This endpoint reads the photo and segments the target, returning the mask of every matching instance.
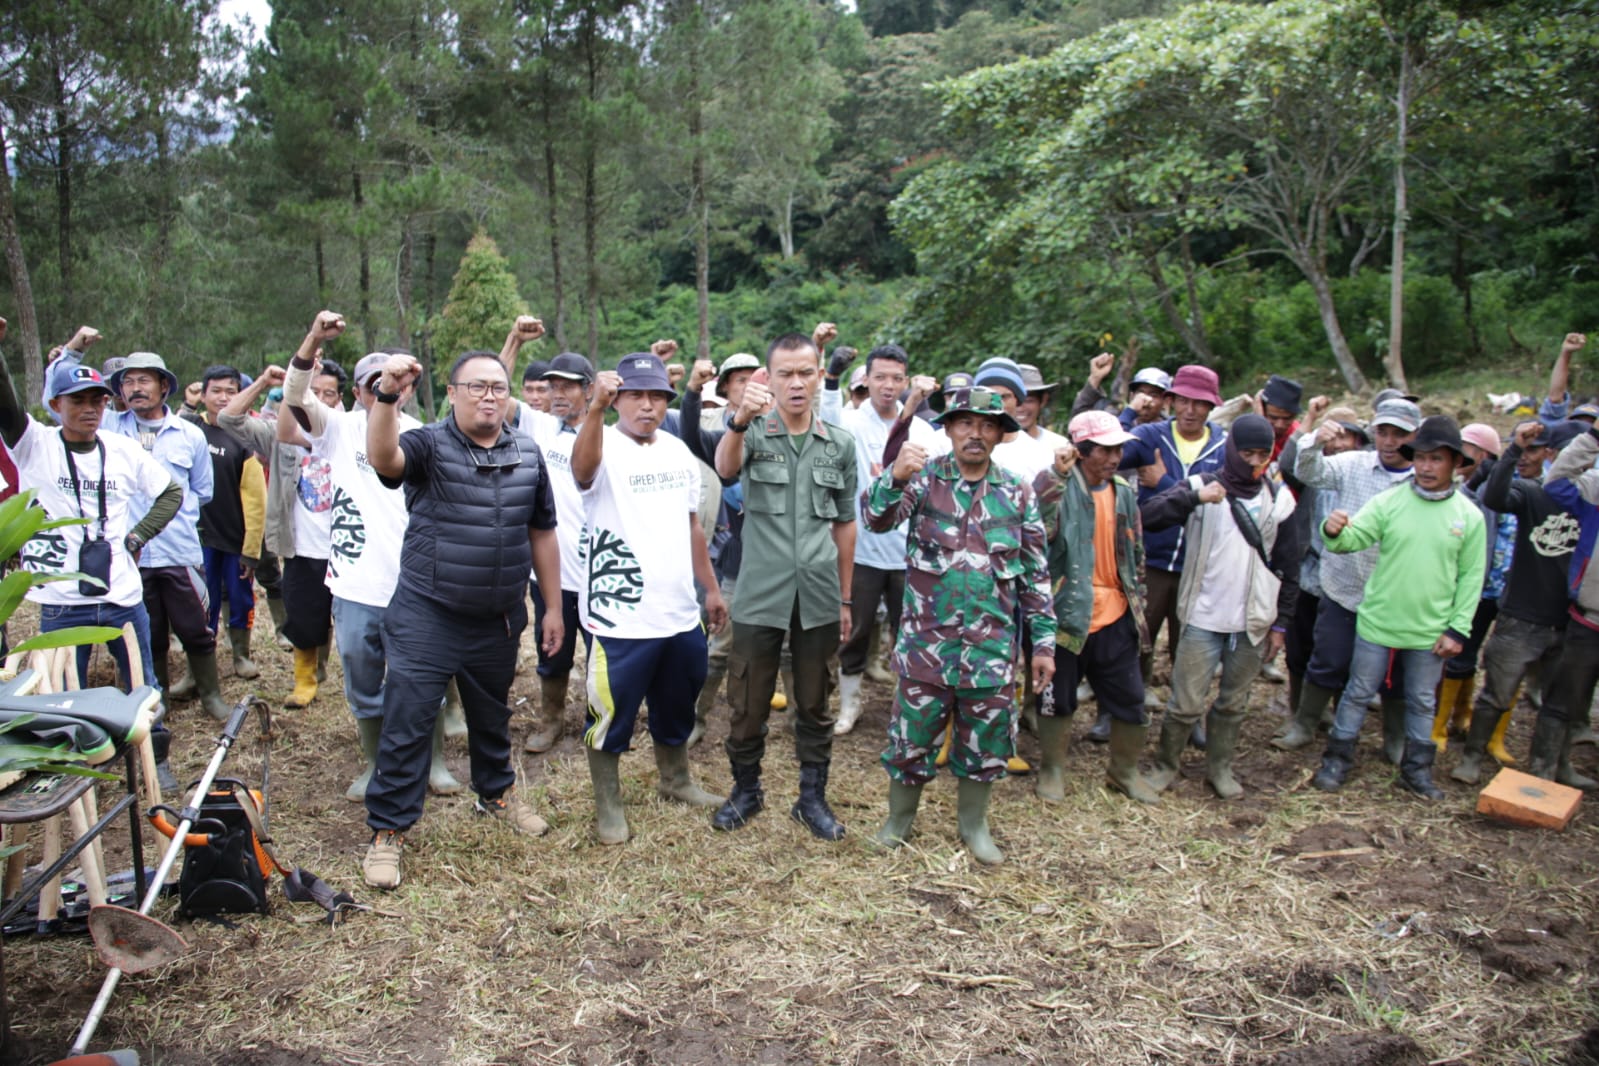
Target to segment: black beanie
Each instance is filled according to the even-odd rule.
[[[1255,414],[1245,414],[1236,419],[1231,426],[1230,435],[1237,449],[1241,451],[1251,449],[1273,449],[1276,443],[1274,431],[1270,423],[1264,418]]]

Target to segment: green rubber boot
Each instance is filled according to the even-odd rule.
[[[1071,719],[1065,716],[1038,715],[1037,730],[1041,752],[1041,763],[1035,783],[1035,794],[1045,802],[1057,803],[1065,801],[1065,774],[1064,765]]]
[[[1333,690],[1327,689],[1306,680],[1302,682],[1299,698],[1295,706],[1294,715],[1284,731],[1269,742],[1276,748],[1289,751],[1300,750],[1311,745],[1316,740],[1316,732],[1323,714],[1338,694]]]
[[[1158,792],[1150,787],[1138,770],[1137,761],[1144,745],[1148,729],[1147,725],[1137,725],[1113,718],[1109,745],[1110,757],[1107,769],[1107,784],[1138,802],[1156,805],[1160,801]],[[1186,742],[1186,731],[1182,736]]]
[[[685,746],[691,748],[698,744],[703,738],[708,717],[715,706],[723,685],[724,675],[716,674],[707,677],[706,681],[696,702],[695,723]]]
[[[188,656],[189,666],[189,676],[193,683],[195,695],[199,698],[203,708],[214,720],[226,722],[233,710],[222,695],[216,654],[213,652]]]
[[[884,848],[896,849],[903,845],[909,834],[919,807],[923,786],[903,784],[890,779],[888,794],[889,815],[883,826],[871,839]]]
[[[228,632],[229,640],[233,655],[234,672],[237,677],[248,680],[260,677],[260,671],[250,658],[252,630],[245,628],[229,627]]]
[[[1382,699],[1380,708],[1383,737],[1383,758],[1393,765],[1400,765],[1404,758],[1405,738],[1405,700],[1397,696]]]
[[[720,807],[725,799],[702,789],[693,782],[690,772],[687,746],[668,746],[657,743],[654,747],[656,764],[659,772],[658,794],[662,797],[693,807]]]
[[[468,728],[456,681],[452,679],[447,685],[445,700],[440,714],[444,724],[444,735],[452,740],[467,736]]]
[[[440,715],[437,719],[435,729],[433,733],[428,783],[429,790],[438,795],[455,795],[462,791],[463,786],[451,773],[445,761],[444,748],[446,732],[444,717]]]
[[[960,836],[974,859],[983,865],[998,865],[1005,859],[990,835],[987,817],[992,787],[992,783],[960,778],[958,784],[958,824]]]
[[[1166,790],[1179,775],[1181,757],[1192,731],[1193,723],[1180,721],[1169,712],[1164,716],[1156,748],[1155,769],[1145,779],[1150,787],[1157,792]]]
[[[352,802],[364,802],[367,789],[374,771],[382,725],[382,717],[356,718],[359,742],[365,765],[363,771],[351,784],[345,794],[345,798]]]
[[[330,653],[330,643],[324,643],[317,648],[316,678],[319,684],[324,683],[327,679],[327,669]]]
[[[619,777],[620,755],[586,748],[595,802],[595,828],[599,842],[604,845],[620,845],[626,843],[631,834],[623,811]]]
[[[274,628],[274,639],[280,650],[293,651],[292,643],[283,631],[286,620],[286,607],[281,597],[276,598],[268,597],[267,602],[268,609]]]
[[[1242,796],[1243,790],[1234,777],[1232,769],[1243,721],[1243,713],[1224,715],[1218,711],[1210,714],[1208,745],[1206,750],[1207,780],[1220,799],[1231,800]]]
[[[1451,779],[1465,784],[1474,785],[1479,783],[1481,775],[1481,766],[1487,746],[1499,720],[1499,713],[1479,697],[1473,708],[1471,720],[1463,752],[1457,764],[1450,774]]]

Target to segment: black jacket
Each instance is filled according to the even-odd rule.
[[[539,447],[524,433],[503,427],[498,442],[491,449],[473,445],[448,414],[442,420],[398,436],[406,467],[400,479],[381,478],[390,488],[403,485],[410,518],[402,549],[399,584],[451,611],[470,614],[503,613],[524,599],[532,566],[530,530],[555,530],[556,514],[545,464]]]

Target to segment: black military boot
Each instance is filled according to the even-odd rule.
[[[818,838],[830,841],[840,840],[845,834],[845,827],[836,818],[827,803],[825,795],[830,762],[801,763],[800,788],[799,798],[791,809],[791,816],[804,825]]]
[[[1446,794],[1434,784],[1432,770],[1437,748],[1432,741],[1420,741],[1406,738],[1400,765],[1402,786],[1423,798],[1433,801],[1443,800]]]
[[[1354,739],[1344,740],[1330,737],[1324,753],[1321,766],[1311,780],[1313,786],[1322,791],[1335,792],[1342,788],[1353,765],[1355,743]]]
[[[731,831],[742,827],[764,809],[764,797],[760,777],[761,764],[742,764],[732,763],[731,768],[735,786],[726,801],[713,816],[713,828],[723,831]]]

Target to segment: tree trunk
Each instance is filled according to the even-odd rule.
[[[1206,366],[1213,365],[1214,357],[1208,346],[1208,341],[1202,329],[1196,331],[1193,324],[1183,316],[1173,300],[1171,287],[1165,278],[1158,251],[1148,251],[1143,256],[1145,271],[1156,286],[1157,301],[1168,324],[1182,339],[1198,362]]]
[[[1328,277],[1324,265],[1318,270],[1313,263],[1300,262],[1300,266],[1315,294],[1320,319],[1334,355],[1335,361],[1349,389],[1355,393],[1365,393],[1371,387],[1356,362],[1338,317]]]
[[[541,106],[544,132],[543,141],[546,187],[547,222],[550,238],[553,308],[551,314],[551,329],[557,348],[564,351],[568,348],[565,333],[565,300],[558,192],[558,177],[553,116],[553,102],[554,90],[550,71],[553,45],[547,22],[542,44],[543,60]]]
[[[58,53],[52,64],[54,136],[56,143],[57,162],[55,177],[58,218],[58,255],[62,321],[76,324],[76,317],[72,252],[72,193],[73,144],[69,131],[69,115],[67,105],[64,75]],[[52,50],[59,49],[59,44],[52,36]]]
[[[1463,316],[1467,327],[1471,354],[1479,357],[1482,353],[1482,345],[1478,328],[1474,315],[1473,287],[1471,277],[1466,265],[1464,237],[1458,230],[1454,236],[1451,270],[1451,280],[1462,300]]]
[[[710,359],[708,284],[709,280],[709,212],[706,192],[703,102],[701,98],[701,58],[699,51],[703,24],[696,29],[689,52],[689,134],[692,147],[690,209],[694,216],[695,234],[695,276],[697,303],[697,359]],[[699,13],[695,4],[697,22]]]
[[[355,169],[352,173],[352,187],[355,212],[355,222],[358,238],[359,280],[359,315],[362,326],[365,347],[368,352],[376,350],[376,343],[370,308],[370,269],[368,241],[364,234],[362,215],[364,206],[364,198],[360,171]]]
[[[317,290],[319,307],[325,308],[328,302],[327,284],[323,238],[319,231],[314,238],[314,252]]]
[[[1408,392],[1402,357],[1404,262],[1408,216],[1406,170],[1406,155],[1408,147],[1408,114],[1411,103],[1413,61],[1408,36],[1400,41],[1401,64],[1396,101],[1397,116],[1394,173],[1394,210],[1391,260],[1389,341],[1384,366],[1390,385]]]
[[[783,214],[781,219],[779,232],[781,255],[784,260],[791,260],[794,255],[793,224],[794,194],[791,188],[786,195]]]
[[[412,303],[412,283],[414,238],[411,218],[406,218],[402,225],[401,243],[396,267],[396,291],[398,344],[408,350],[411,346],[411,334],[410,323]]]
[[[23,359],[24,403],[31,403],[43,393],[43,370],[40,337],[30,276],[16,221],[11,179],[7,162],[9,156],[4,127],[0,124],[0,236],[11,281],[16,320],[13,326]]]
[[[175,213],[170,152],[170,132],[164,115],[156,114],[154,131],[156,152],[155,161],[157,198],[156,209],[157,234],[154,249],[146,274],[146,320],[153,331],[155,323],[162,321],[160,313],[164,298],[163,277],[165,264],[170,254],[172,222]],[[151,337],[158,343],[162,343],[158,337]]]
[[[422,366],[421,381],[427,383],[426,387],[420,389],[422,406],[428,421],[432,421],[436,418],[433,386],[434,378],[434,357],[430,327],[435,306],[436,292],[435,257],[436,237],[431,220],[422,240],[423,250],[424,274],[422,292],[422,321],[430,326],[418,335],[421,342],[418,358]]]
[[[585,274],[585,310],[587,322],[587,349],[589,358],[598,366],[599,360],[599,297],[600,279],[598,261],[597,129],[592,113],[597,100],[597,59],[595,51],[595,14],[593,5],[586,5],[582,27],[582,39],[587,72],[587,84],[590,115],[585,122],[583,194]]]

